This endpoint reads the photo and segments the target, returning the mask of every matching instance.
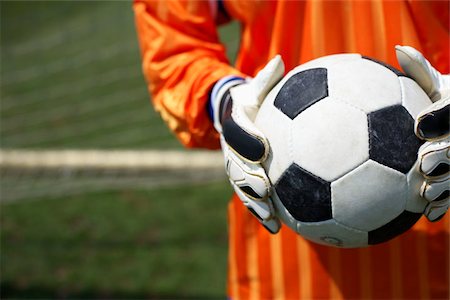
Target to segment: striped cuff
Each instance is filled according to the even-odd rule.
[[[241,77],[233,75],[229,75],[231,76],[226,76],[216,82],[209,96],[209,99],[207,105],[207,109],[208,115],[211,121],[215,121],[214,114],[215,116],[215,108],[219,106],[221,98],[219,95],[223,94],[227,90],[233,86],[234,86],[245,81],[245,79]]]

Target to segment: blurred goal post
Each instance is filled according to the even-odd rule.
[[[89,170],[93,169],[100,170],[114,169],[119,170],[153,171],[158,170],[171,170],[191,172],[195,172],[199,170],[221,170],[223,167],[223,160],[220,153],[211,151],[189,151],[167,150],[56,150],[32,150],[11,149],[7,150],[0,150],[0,167],[5,168],[34,169],[60,169],[67,168],[85,170]]]
[[[179,184],[196,184],[224,180],[225,176],[222,156],[220,152],[208,151],[154,150],[41,150],[2,149],[0,153],[1,191],[0,201],[3,203],[21,200],[31,200],[43,197],[50,198],[54,196],[74,195],[87,192],[127,188],[140,188],[144,189]]]

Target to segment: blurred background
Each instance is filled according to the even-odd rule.
[[[140,58],[130,1],[0,1],[1,48],[0,153],[1,298],[101,298],[208,299],[225,297],[227,250],[226,207],[232,192],[224,176],[220,153],[184,150],[151,107],[140,64]],[[227,48],[229,58],[233,61],[238,47],[238,24],[233,23],[221,28],[220,35]]]

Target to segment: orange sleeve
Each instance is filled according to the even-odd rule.
[[[447,74],[450,72],[449,65],[450,43],[449,44],[450,30],[450,1],[415,1],[409,0],[409,7],[422,47],[421,51],[434,67],[442,73]]]
[[[209,93],[214,83],[224,76],[233,74],[243,76],[240,72],[230,66],[227,59],[224,46],[220,43],[210,6],[208,1],[154,1],[135,0],[133,6],[143,65],[143,71],[151,94],[154,107],[182,143],[188,147],[219,148],[218,135],[209,119],[206,109]]]

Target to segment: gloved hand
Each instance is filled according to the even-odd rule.
[[[413,48],[408,46],[396,46],[396,52],[399,63],[406,74],[408,76],[415,80],[431,99],[434,103],[418,114],[415,124],[415,132],[418,137],[426,141],[420,148],[418,154],[418,162],[419,170],[424,177],[424,181],[419,194],[429,202],[426,207],[424,213],[427,218],[431,221],[437,221],[445,214],[449,206],[449,199],[450,177],[449,173],[450,157],[449,125],[450,105],[450,76],[439,73],[423,56],[420,52]]]
[[[237,77],[226,77],[216,83],[211,94],[211,103],[214,126],[220,134],[221,145],[225,160],[226,171],[233,188],[243,203],[271,233],[277,233],[282,225],[275,215],[273,205],[270,198],[271,184],[261,164],[267,157],[269,150],[269,146],[265,137],[255,125],[254,121],[261,104],[269,92],[283,76],[284,66],[280,56],[276,56],[252,79],[245,79]]]

